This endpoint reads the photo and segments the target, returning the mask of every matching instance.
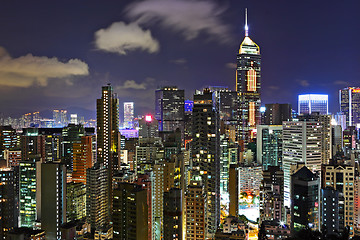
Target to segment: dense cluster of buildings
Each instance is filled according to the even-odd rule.
[[[360,88],[350,87],[340,90],[340,112],[335,115],[328,114],[328,95],[305,94],[299,96],[297,112],[292,109],[290,104],[265,104],[265,110],[261,110],[261,58],[259,46],[249,38],[246,25],[246,34],[237,54],[236,91],[219,86],[196,90],[192,100],[185,100],[185,92],[175,86],[163,86],[155,91],[155,114],[134,118],[134,102],[124,102],[124,121],[119,123],[119,99],[110,84],[102,87],[100,97],[97,101],[96,128],[87,127],[73,115],[69,121],[64,110],[54,110],[53,125],[48,127],[40,125],[24,125],[21,131],[7,123],[0,127],[0,238],[17,239],[226,239],[248,239],[251,234],[257,234],[254,225],[259,225],[259,231],[269,239],[287,238],[305,227],[314,230],[326,230],[326,234],[340,234],[348,228],[350,236],[355,236],[360,229],[360,179],[359,166]],[[245,208],[254,208],[259,216],[251,222],[238,217]],[[31,121],[37,123],[38,113],[31,114]]]

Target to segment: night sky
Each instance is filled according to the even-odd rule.
[[[87,109],[95,117],[96,99],[100,97],[101,86],[110,82],[119,96],[121,104],[125,101],[135,101],[135,114],[154,113],[154,92],[157,87],[165,85],[175,85],[186,90],[187,98],[191,98],[195,90],[210,85],[225,86],[235,90],[235,67],[237,51],[244,36],[244,9],[248,8],[249,35],[260,47],[262,58],[262,103],[291,103],[296,110],[297,95],[301,93],[320,93],[329,94],[331,112],[338,112],[338,90],[345,86],[360,86],[360,1],[313,1],[263,0],[259,1],[223,0],[214,1],[178,0],[110,1],[1,1],[0,13],[0,114],[18,116],[27,112],[70,108]]]

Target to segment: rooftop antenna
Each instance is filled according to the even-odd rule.
[[[245,37],[249,36],[248,35],[248,31],[247,16],[247,8],[245,8]]]

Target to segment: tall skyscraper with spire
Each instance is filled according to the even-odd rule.
[[[261,101],[260,97],[261,81],[261,58],[259,46],[248,36],[247,13],[247,8],[245,14],[245,37],[240,46],[237,58],[236,81],[236,87],[238,102],[237,118],[238,122],[238,141],[241,146],[246,147],[247,145],[254,137],[256,125],[260,123],[260,109]]]

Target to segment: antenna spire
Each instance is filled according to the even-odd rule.
[[[247,8],[245,8],[245,37],[249,36],[248,35],[248,31],[247,16]]]

